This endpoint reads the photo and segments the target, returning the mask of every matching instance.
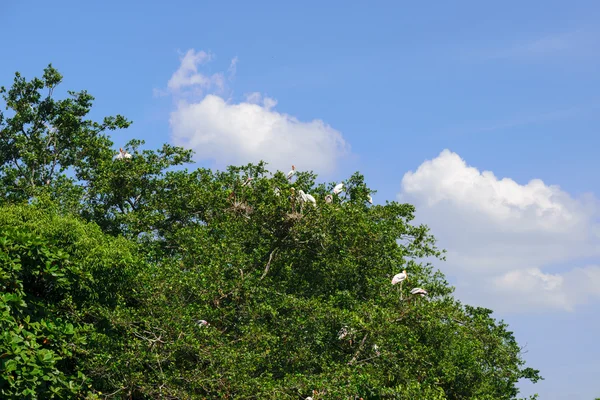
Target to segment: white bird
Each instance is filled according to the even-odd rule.
[[[198,326],[206,326],[211,325],[205,320],[198,320],[197,322]]]
[[[296,173],[296,169],[294,165],[292,165],[292,169],[288,172],[287,177],[288,180],[291,180],[293,175]]]
[[[333,196],[330,194],[329,194],[325,196],[325,202],[329,204],[330,202],[331,204],[333,200]]]
[[[333,193],[337,195],[343,191],[344,186],[343,182],[336,185],[333,190]]]
[[[316,199],[311,195],[306,193],[302,190],[299,190],[298,192],[300,196],[300,201],[304,203],[304,202],[308,202],[312,203],[316,208]]]
[[[404,280],[407,280],[408,276],[408,275],[405,269],[400,273],[395,275],[392,280],[392,285],[394,285],[398,283],[400,283],[400,300],[404,299],[403,298],[402,289],[402,284]]]
[[[371,204],[373,204],[372,198],[371,195],[367,195],[368,202]]]
[[[242,187],[249,185],[254,178],[252,177],[248,177],[244,183],[243,182]]]
[[[299,196],[299,200],[302,202],[306,202],[308,201],[306,193],[302,190],[298,190]]]
[[[344,326],[338,333],[338,339],[341,340],[345,338],[348,334],[348,332],[347,327]]]
[[[121,148],[119,149],[119,153],[116,157],[116,159],[128,159],[132,158],[132,155],[125,151]]]
[[[305,197],[307,201],[311,203],[316,207],[316,200],[311,194],[305,193]]]
[[[280,195],[280,189],[277,187],[276,186],[274,190],[275,194],[275,195],[279,197]]]
[[[406,270],[404,270],[400,273],[395,275],[392,280],[392,285],[394,285],[402,282],[407,279],[407,275],[408,277]]]
[[[409,292],[413,295],[419,295],[422,297],[426,296],[428,293],[425,289],[419,288],[414,288]]]

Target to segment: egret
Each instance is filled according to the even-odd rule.
[[[299,199],[301,202],[305,202],[308,201],[306,193],[302,190],[298,190],[299,195]]]
[[[367,195],[368,202],[372,205],[373,203],[371,195]]]
[[[252,177],[248,177],[244,183],[243,182],[242,187],[249,185],[254,178]]]
[[[276,186],[274,190],[275,194],[275,195],[279,197],[280,195],[280,189],[277,187]]]
[[[402,301],[402,282],[405,280],[407,280],[408,275],[405,269],[400,273],[395,275],[392,280],[392,285],[396,285],[394,284],[400,283],[400,298]]]
[[[205,326],[209,326],[210,324],[205,320],[198,320],[197,323],[197,325],[202,327]]]
[[[325,202],[329,204],[330,202],[331,204],[333,200],[333,196],[329,194],[325,196]]]
[[[316,208],[316,199],[311,195],[300,190],[299,192],[302,197],[304,202],[308,202],[312,203]]]
[[[292,169],[288,172],[287,177],[288,180],[291,180],[293,175],[297,172],[296,171],[295,165],[292,165]]]
[[[413,295],[419,295],[422,297],[426,296],[428,293],[425,289],[419,288],[414,288],[409,292]]]
[[[394,285],[398,283],[400,283],[407,279],[408,276],[406,270],[404,270],[400,273],[395,275],[392,280],[392,285]]]
[[[116,159],[128,159],[132,158],[132,155],[125,151],[121,148],[119,149],[119,153],[116,157]]]
[[[333,193],[337,195],[342,192],[342,191],[344,187],[343,181],[334,187],[333,192]]]
[[[345,338],[348,334],[348,330],[346,326],[344,326],[338,333],[338,339],[341,340]]]

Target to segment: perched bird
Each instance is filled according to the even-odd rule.
[[[201,327],[207,326],[211,325],[205,320],[198,320],[197,323],[197,325]]]
[[[248,177],[244,183],[243,182],[242,187],[249,185],[254,178],[252,177]]]
[[[414,288],[409,292],[413,295],[419,295],[422,297],[426,296],[428,293],[425,289],[419,288]]]
[[[275,195],[279,197],[280,195],[280,189],[277,187],[274,188]]]
[[[325,202],[329,204],[330,202],[331,204],[333,200],[333,196],[330,194],[329,194],[325,196]]]
[[[306,193],[302,190],[298,190],[299,198],[299,199],[301,202],[305,202],[308,201],[306,195]],[[292,189],[296,190],[293,188],[292,188]]]
[[[316,206],[316,199],[311,195],[300,190],[300,194],[305,202],[309,202],[313,204],[313,206]]]
[[[292,165],[292,169],[288,172],[287,177],[288,180],[291,180],[293,176],[296,172],[296,169],[294,165]]]
[[[400,273],[395,275],[392,280],[392,285],[394,285],[402,282],[407,279],[407,275],[408,277],[406,270],[404,270]]]
[[[341,340],[345,338],[348,334],[348,330],[346,326],[343,326],[338,333],[338,339]]]
[[[404,280],[407,280],[408,276],[406,270],[404,270],[400,273],[395,275],[392,280],[392,285],[394,285],[400,283],[400,300],[404,299],[403,298],[402,289],[402,284]]]
[[[342,192],[342,191],[344,187],[343,181],[334,187],[333,192],[333,193],[337,195]]]
[[[372,198],[371,195],[367,195],[368,202],[371,204],[373,204]]]
[[[116,157],[116,159],[128,159],[132,158],[132,155],[125,151],[121,148],[119,149],[119,153]]]

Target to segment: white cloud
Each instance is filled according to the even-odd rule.
[[[459,297],[491,306],[496,309],[523,311],[542,308],[556,308],[571,310],[575,305],[586,302],[600,294],[594,287],[600,287],[600,268],[591,266],[572,269],[581,259],[600,256],[600,236],[597,221],[598,201],[590,195],[575,199],[557,186],[547,185],[537,178],[522,186],[509,178],[499,179],[490,171],[480,171],[467,165],[456,153],[445,150],[437,158],[425,162],[414,172],[404,174],[399,200],[416,204],[418,218],[430,226],[440,245],[448,250],[447,261],[440,267],[455,278]],[[566,271],[555,272],[560,264],[567,266]],[[595,280],[595,286],[590,286],[589,280]]]
[[[229,79],[231,81],[233,80],[237,72],[237,68],[238,58],[237,56],[231,60],[230,65],[228,69]]]
[[[321,172],[330,172],[334,170],[337,159],[346,152],[347,146],[341,134],[320,120],[314,120],[310,122],[301,122],[294,117],[272,110],[276,102],[269,98],[262,99],[262,106],[254,97],[251,102],[229,104],[218,96],[208,95],[200,103],[182,104],[172,113],[170,122],[175,143],[195,150],[198,157],[202,159],[213,159],[220,164],[226,164],[254,162],[264,159],[278,169],[287,170],[293,162],[300,169],[306,170],[311,169]]]
[[[212,60],[213,56],[203,51],[197,52],[190,48],[180,59],[181,63],[179,68],[173,75],[169,81],[167,87],[173,92],[177,92],[185,88],[195,87],[201,90],[206,90],[215,87],[223,89],[224,84],[223,73],[218,73],[208,76],[198,72],[198,66],[206,63]]]
[[[181,65],[169,81],[168,88],[176,101],[176,109],[171,113],[170,122],[174,144],[194,149],[197,159],[212,160],[220,167],[230,164],[242,164],[263,160],[269,162],[269,169],[273,170],[278,169],[287,171],[293,163],[300,170],[314,170],[318,173],[330,173],[334,171],[339,160],[350,152],[350,147],[339,132],[321,120],[301,121],[295,117],[275,110],[277,101],[258,92],[247,94],[245,102],[233,103],[217,95],[224,90],[225,82],[222,73],[214,74],[210,77],[198,71],[199,66],[210,61],[213,57],[205,52],[190,50],[181,59]],[[238,61],[236,57],[231,60],[228,70],[229,80],[233,79]]]

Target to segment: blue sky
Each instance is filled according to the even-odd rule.
[[[8,1],[0,2],[0,32],[3,38],[0,83],[8,87],[16,70],[31,79],[51,61],[65,77],[63,89],[88,91],[96,97],[95,117],[120,113],[135,121],[131,128],[113,137],[118,146],[131,138],[144,138],[151,147],[167,141],[196,147],[200,166],[218,166],[261,158],[286,171],[293,162],[300,170],[313,169],[327,180],[339,180],[359,169],[377,192],[374,202],[399,199],[416,203],[418,220],[427,223],[450,253],[448,263],[437,264],[456,285],[458,298],[494,308],[511,326],[520,342],[527,345],[526,360],[547,378],[535,386],[523,385],[523,394],[539,392],[542,399],[589,399],[600,395],[596,378],[600,370],[600,348],[594,343],[600,329],[600,272],[599,185],[600,71],[600,3],[588,1],[421,2],[418,6],[391,2],[252,2],[152,1],[140,2]]]

